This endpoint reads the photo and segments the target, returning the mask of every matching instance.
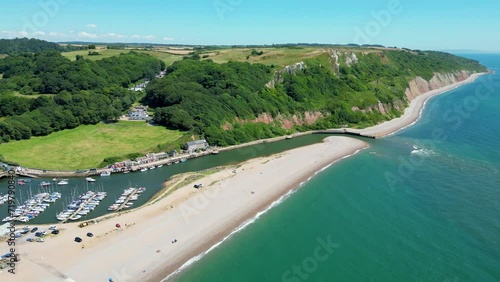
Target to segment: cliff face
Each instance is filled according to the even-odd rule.
[[[428,81],[419,76],[410,81],[405,93],[408,100],[410,102],[420,95],[430,91],[444,87],[460,81],[466,80],[472,73],[467,71],[459,71],[452,73],[445,73],[447,74],[436,73],[432,79]],[[361,109],[357,107],[352,108],[353,111],[360,111],[364,113],[372,112],[377,111],[384,115],[386,115],[393,108],[399,111],[404,110],[405,106],[405,102],[399,99],[392,102],[392,104],[386,104],[379,101],[377,105],[371,106],[365,109]]]
[[[420,95],[427,92],[447,86],[451,84],[465,80],[471,75],[471,72],[465,71],[458,71],[460,72],[442,74],[436,73],[433,78],[429,81],[424,80],[422,77],[417,77],[410,82],[408,87],[406,90],[406,95],[409,101],[411,101]]]
[[[324,117],[323,113],[316,111],[307,111],[302,115],[285,116],[280,114],[273,118],[270,114],[264,113],[260,114],[256,119],[252,120],[244,120],[236,118],[234,119],[242,124],[247,123],[255,123],[259,122],[261,123],[270,124],[277,121],[281,124],[283,128],[288,129],[292,129],[296,125],[310,125],[314,123],[319,119]],[[224,130],[232,129],[232,126],[229,122],[222,126]]]

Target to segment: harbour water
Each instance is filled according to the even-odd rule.
[[[120,196],[127,187],[146,187],[146,190],[137,201],[135,201],[133,207],[142,205],[154,196],[161,189],[164,182],[172,176],[180,173],[198,171],[220,166],[234,164],[256,157],[274,154],[287,150],[319,142],[326,136],[322,135],[309,135],[278,142],[255,145],[234,150],[221,152],[217,155],[211,155],[186,161],[181,163],[145,171],[126,174],[113,174],[108,177],[94,177],[97,182],[87,183],[84,178],[74,178],[68,179],[69,185],[59,186],[50,179],[34,179],[22,186],[17,185],[15,192],[16,199],[19,205],[36,194],[43,192],[58,192],[62,193],[62,198],[54,203],[37,217],[29,222],[29,224],[57,223],[56,214],[62,211],[74,199],[88,191],[107,191],[107,197],[90,213],[86,216],[81,218],[80,221],[95,218],[109,213],[108,209]],[[0,195],[6,195],[8,188],[7,179],[1,179],[0,184]],[[6,204],[0,206],[0,220],[8,216],[8,208]],[[40,182],[51,182],[51,187],[40,188]]]
[[[189,281],[291,281],[421,281],[450,282],[473,281],[500,281],[500,141],[500,73],[481,77],[474,83],[433,98],[429,101],[418,123],[387,138],[369,141],[370,148],[321,172],[285,200],[190,266],[173,280],[180,282]],[[477,59],[494,71],[500,68],[500,55],[466,55]]]

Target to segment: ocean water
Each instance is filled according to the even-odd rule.
[[[285,200],[201,258],[172,279],[179,282],[190,281],[292,281],[433,281],[437,282],[488,281],[500,281],[500,73],[480,77],[476,82],[431,99],[428,103],[418,123],[387,138],[370,141],[371,148],[332,166],[318,174]],[[500,55],[466,55],[477,59],[494,71],[500,69]]]

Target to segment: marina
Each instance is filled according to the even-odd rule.
[[[0,197],[0,206],[7,202],[8,200],[8,194],[1,196]]]
[[[25,201],[23,205],[17,206],[13,213],[2,220],[4,222],[10,221],[27,222],[33,219],[50,206],[50,204],[55,202],[61,198],[61,193],[57,192],[49,193],[43,192],[45,193],[40,193]]]
[[[78,220],[85,216],[95,209],[106,196],[108,194],[105,192],[98,192],[88,191],[88,192],[78,197],[78,199],[72,202],[60,213],[56,215],[56,218],[63,223],[67,222],[69,220]]]
[[[89,220],[111,213],[108,209],[121,195],[125,187],[147,187],[146,191],[133,203],[133,207],[140,207],[153,197],[163,186],[164,182],[172,176],[188,172],[201,171],[215,167],[240,163],[252,157],[264,156],[281,152],[287,150],[320,142],[326,136],[322,135],[306,135],[301,137],[297,137],[290,140],[266,143],[265,146],[259,144],[252,146],[241,147],[236,151],[220,150],[219,154],[214,155],[210,154],[203,157],[190,159],[182,163],[178,157],[179,164],[167,163],[161,167],[140,173],[138,167],[135,174],[131,169],[130,173],[114,173],[109,177],[99,177],[99,173],[92,176],[66,177],[48,177],[32,178],[30,184],[34,193],[36,188],[43,192],[47,190],[60,192],[65,204],[52,205],[37,217],[30,221],[30,224],[52,224],[60,222],[55,216],[65,209],[67,204],[76,199],[76,195],[81,195],[90,190],[96,190],[94,186],[102,187],[98,191],[107,191],[107,197],[89,214],[79,220]],[[31,196],[27,186],[16,186],[16,199],[26,199]],[[0,184],[0,195],[6,194],[8,190],[7,185],[7,179],[1,179]],[[8,208],[6,204],[0,206],[0,219],[8,215]],[[69,183],[66,187],[56,185],[62,178],[67,178]],[[85,177],[93,177],[97,182],[87,182]]]
[[[145,187],[141,187],[139,188],[129,188],[125,189],[121,196],[115,201],[116,202],[107,209],[110,211],[120,211],[124,209],[129,208],[132,206],[134,201],[138,200],[139,196],[147,189]]]

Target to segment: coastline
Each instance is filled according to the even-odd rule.
[[[464,85],[472,83],[479,77],[488,73],[474,73],[467,79],[421,94],[411,101],[408,107],[404,111],[403,115],[397,118],[384,122],[380,124],[363,129],[353,130],[354,131],[362,134],[375,136],[379,138],[391,135],[412,125],[419,120],[427,102],[430,98],[448,92]]]
[[[9,277],[9,281],[104,281],[110,276],[116,281],[160,281],[191,259],[211,248],[241,226],[241,223],[252,219],[279,199],[309,179],[316,173],[335,162],[353,154],[369,146],[365,142],[347,137],[328,137],[321,143],[295,149],[275,155],[250,160],[233,168],[227,168],[196,181],[205,185],[202,189],[193,189],[192,184],[188,184],[152,205],[147,205],[109,220],[80,229],[77,223],[59,225],[61,231],[60,235],[48,237],[45,243],[30,243],[20,239],[16,247],[22,258],[16,269],[17,273],[12,280],[8,272],[0,273],[0,280]],[[84,239],[80,245],[72,240],[77,236]],[[84,235],[88,232],[93,232],[94,238],[88,238]],[[6,244],[0,247],[0,251],[7,252]],[[117,229],[114,223],[119,223],[123,226]],[[171,243],[176,238],[178,243]]]
[[[276,155],[249,160],[235,168],[236,174],[229,168],[196,181],[207,186],[196,191],[190,183],[152,205],[147,205],[109,220],[81,229],[74,223],[59,225],[62,229],[61,234],[56,237],[50,236],[44,244],[19,242],[19,248],[22,259],[14,278],[7,276],[11,281],[25,281],[45,279],[49,281],[103,281],[111,276],[117,281],[159,281],[175,272],[187,262],[211,249],[247,222],[279,202],[313,175],[339,160],[349,156],[366,147],[366,143],[353,138],[336,136],[326,138],[324,142],[284,152]],[[468,79],[420,95],[412,101],[401,117],[369,128],[351,131],[379,137],[388,136],[413,124],[420,118],[423,109],[430,98],[472,82],[483,73],[471,75]],[[76,235],[84,238],[84,247],[72,241]],[[88,238],[84,236],[86,232],[94,232],[95,238]],[[119,228],[114,227],[116,221],[127,227]],[[9,274],[4,270],[0,275],[0,279]],[[171,244],[171,239],[178,239],[179,243]],[[5,243],[0,250],[6,254]],[[264,143],[271,141],[264,140],[255,142]],[[299,133],[304,135],[313,133]]]

